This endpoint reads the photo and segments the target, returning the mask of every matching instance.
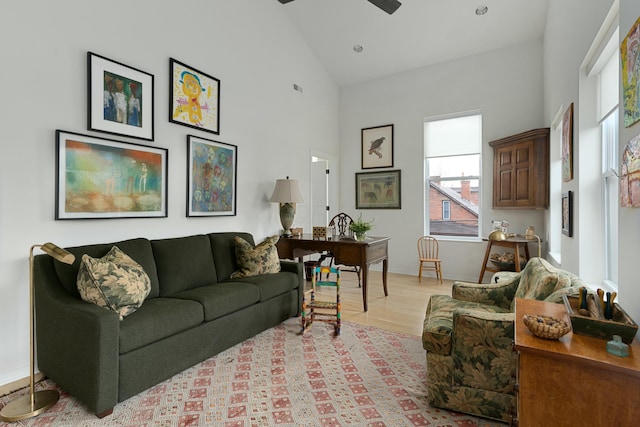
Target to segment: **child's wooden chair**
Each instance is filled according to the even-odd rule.
[[[301,333],[304,334],[311,326],[314,321],[335,322],[335,335],[340,336],[341,311],[340,292],[340,268],[324,266],[318,266],[313,270],[311,289],[303,293],[302,310],[301,318],[302,326]],[[316,287],[334,287],[336,291],[334,300],[329,301],[323,291],[322,300],[316,299]],[[328,278],[330,274],[335,274],[336,280],[330,282]],[[322,281],[323,273],[327,280]]]

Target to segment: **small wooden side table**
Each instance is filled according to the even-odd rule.
[[[495,241],[484,239],[487,243],[486,251],[480,272],[478,283],[482,283],[483,278],[486,272],[498,272],[499,270],[491,266],[487,266],[491,252],[491,248],[494,246],[498,246],[510,248],[514,251],[515,260],[519,260],[521,252],[520,249],[524,249],[525,259],[528,261],[530,257],[529,252],[528,243],[533,242],[537,242],[537,240],[530,240],[523,237],[509,237],[508,239],[501,241]],[[516,261],[515,264],[515,272],[521,272],[520,262]]]
[[[640,342],[636,339],[631,343],[628,357],[618,357],[606,351],[606,340],[570,333],[557,340],[549,340],[535,337],[524,324],[522,319],[525,314],[537,314],[551,316],[570,322],[565,305],[527,299],[516,299],[515,310],[515,334],[514,347],[518,354],[517,387],[517,417],[513,424],[523,427],[534,426],[635,426],[640,420]]]

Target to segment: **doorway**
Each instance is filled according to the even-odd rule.
[[[310,213],[311,223],[308,233],[311,233],[311,227],[316,226],[326,226],[332,217],[339,212],[338,205],[337,176],[337,161],[335,157],[324,153],[311,151],[311,165],[310,169],[311,177],[311,194]]]

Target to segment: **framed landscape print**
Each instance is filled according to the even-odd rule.
[[[56,130],[56,220],[75,219],[132,218],[167,217],[167,176],[168,150],[160,148],[121,142],[58,130]]]
[[[573,191],[568,191],[562,194],[562,201],[561,205],[562,217],[562,233],[568,237],[572,237],[573,229],[572,225],[573,207]]]
[[[145,72],[106,58],[89,51],[87,55],[88,73],[88,129],[113,134],[148,140],[154,140],[154,76]]]
[[[393,124],[362,129],[361,134],[361,165],[362,169],[393,167],[393,143],[393,134],[394,128]]]
[[[191,217],[202,216],[236,216],[237,160],[237,146],[198,137],[189,134],[187,138],[188,150],[188,179],[187,202],[187,216]]]
[[[401,209],[401,170],[388,170],[390,171],[368,172],[364,172],[356,173],[356,209]]]
[[[220,134],[220,80],[174,59],[170,57],[170,74],[169,121],[216,134]]]

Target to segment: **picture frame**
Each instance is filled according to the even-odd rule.
[[[568,191],[563,193],[562,194],[562,200],[561,204],[562,220],[561,224],[562,228],[562,234],[572,238],[573,232],[573,191]]]
[[[235,216],[237,199],[236,193],[237,187],[237,146],[192,135],[187,135],[188,164],[187,212],[187,217]]]
[[[56,191],[55,220],[81,219],[140,218],[167,217],[167,187],[168,149],[123,142],[60,130],[56,130]]]
[[[220,80],[203,72],[185,64],[173,58],[170,58],[170,84],[169,107],[169,121],[175,123],[216,134],[220,134]]]
[[[620,78],[623,84],[623,101],[624,111],[622,120],[625,128],[631,127],[640,120],[640,62],[638,59],[638,46],[640,43],[640,16],[632,26],[620,45],[621,71]]]
[[[565,112],[563,117],[562,126],[562,173],[563,181],[566,182],[573,180],[573,103],[571,103]]]
[[[146,72],[107,58],[92,52],[87,52],[88,94],[88,130],[97,131],[151,141],[154,141],[154,76]]]
[[[355,174],[356,182],[356,209],[401,209],[401,170],[390,170],[386,171],[366,172],[359,172]]]
[[[361,169],[367,169],[382,168],[393,167],[394,163],[394,124],[365,128],[361,129]]]

